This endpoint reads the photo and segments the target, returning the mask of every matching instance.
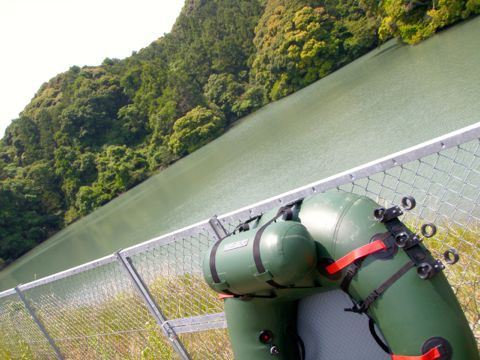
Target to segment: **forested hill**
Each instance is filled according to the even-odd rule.
[[[266,104],[289,94],[321,78],[365,53],[391,37],[398,37],[408,43],[415,43],[431,35],[439,29],[480,12],[480,0],[384,0],[379,3],[375,0],[187,0],[171,32],[126,59],[105,59],[101,65],[93,67],[73,67],[42,85],[33,99],[7,129],[0,147],[0,265],[12,261],[60,229],[137,184],[159,169],[190,153],[223,133],[234,121]]]

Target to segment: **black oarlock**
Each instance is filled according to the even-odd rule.
[[[432,223],[426,223],[421,226],[421,231],[422,235],[426,238],[430,238],[434,236],[435,235],[437,231],[437,227]]]
[[[414,197],[412,196],[404,196],[401,200],[401,204],[403,209],[407,211],[414,209],[416,206],[416,201]]]
[[[457,250],[453,248],[451,248],[449,249],[443,253],[444,259],[447,264],[452,265],[456,264],[459,260],[460,258],[459,254]]]

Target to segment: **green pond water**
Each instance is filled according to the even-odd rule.
[[[416,46],[404,46],[392,41],[316,83],[241,120],[223,136],[146,181],[90,215],[65,229],[23,257],[0,273],[0,290],[63,270],[103,256],[118,250],[218,214],[236,209],[320,179],[468,125],[480,121],[480,17],[443,32]]]

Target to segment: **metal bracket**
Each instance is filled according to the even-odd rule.
[[[228,236],[229,235],[227,231],[218,219],[216,215],[213,216],[213,217],[209,219],[209,223],[218,239],[219,240],[220,240]]]
[[[63,360],[64,358],[58,347],[56,345],[53,339],[49,334],[43,324],[37,316],[34,310],[22,292],[19,287],[15,287],[15,291],[24,305],[26,309],[47,340],[54,351],[58,360]]]
[[[386,226],[388,230],[395,240],[397,246],[403,249],[415,266],[417,270],[417,273],[421,279],[430,279],[445,268],[441,261],[433,259],[429,251],[421,247],[420,244],[421,240],[419,236],[410,231],[398,218],[399,216],[403,215],[403,211],[397,206],[393,206],[386,209],[382,207],[374,210],[374,217]],[[416,200],[412,197],[409,198],[410,204],[414,204]],[[433,228],[434,224],[428,224]]]
[[[385,208],[381,207],[374,210],[374,217],[380,222],[384,223],[397,218],[402,215],[403,215],[403,212],[400,207],[396,206],[392,206],[391,208]]]
[[[153,299],[147,287],[134,267],[129,258],[120,252],[116,252],[115,255],[129,276],[138,292],[145,302],[148,309],[156,321],[163,333],[170,342],[181,359],[190,360],[189,355],[173,329],[159,307]]]

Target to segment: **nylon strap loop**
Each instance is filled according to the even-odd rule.
[[[258,273],[261,274],[265,272],[266,270],[261,259],[260,252],[260,243],[263,233],[269,225],[276,221],[280,217],[285,213],[287,207],[283,207],[278,210],[277,214],[271,219],[267,222],[256,232],[253,243],[253,254],[254,260]],[[269,280],[265,282],[275,288],[285,288],[285,287],[277,283],[273,280]]]
[[[253,254],[254,260],[258,273],[262,274],[266,272],[266,270],[262,261],[260,253],[260,246],[261,238],[263,234],[267,227],[278,219],[282,216],[286,215],[286,220],[291,220],[292,214],[292,208],[296,205],[301,203],[304,199],[300,199],[295,201],[280,208],[277,213],[274,217],[259,228],[255,235],[253,243]],[[285,289],[286,287],[282,285],[275,282],[275,281],[271,279],[266,281],[266,283],[275,288],[280,289]]]
[[[388,248],[382,240],[377,240],[354,250],[350,252],[335,262],[326,267],[326,271],[331,275],[341,270],[355,262],[355,261],[382,250],[386,250]]]
[[[435,360],[440,359],[442,355],[441,354],[438,348],[439,347],[434,347],[426,353],[422,355],[418,356],[410,356],[398,355],[392,354],[391,360]]]

